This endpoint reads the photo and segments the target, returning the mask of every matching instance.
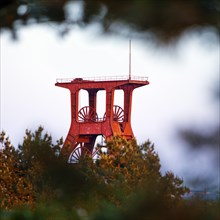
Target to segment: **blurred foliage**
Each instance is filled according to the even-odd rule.
[[[220,146],[220,117],[219,113],[220,107],[220,85],[218,81],[213,92],[213,102],[215,102],[217,108],[216,121],[211,127],[210,124],[207,130],[207,124],[202,127],[197,128],[193,128],[179,129],[178,133],[180,137],[184,140],[194,149],[200,149],[205,147],[210,149],[213,150],[218,151]]]
[[[202,121],[200,126],[191,124],[186,127],[180,128],[177,131],[178,137],[186,144],[190,147],[190,151],[193,151],[199,154],[203,151],[211,153],[216,156],[209,162],[213,168],[217,178],[210,177],[206,172],[206,174],[194,177],[189,177],[189,180],[194,187],[201,187],[202,185],[208,187],[214,187],[220,189],[220,181],[218,177],[220,169],[220,116],[219,111],[220,113],[220,86],[219,81],[217,83],[215,82],[212,84],[216,85],[214,90],[212,90],[213,94],[213,104],[216,104],[216,109],[217,114],[215,116],[216,120],[210,124],[206,124]]]
[[[178,37],[185,31],[192,28],[212,28],[216,31],[220,31],[219,21],[220,5],[219,0],[193,0],[189,1],[179,0],[131,0],[127,1],[105,0],[91,0],[87,1],[79,0],[57,0],[53,1],[45,0],[2,0],[0,3],[0,26],[4,29],[10,29],[15,37],[16,29],[21,27],[23,25],[27,25],[33,23],[40,23],[51,22],[62,26],[62,32],[65,33],[75,24],[84,27],[94,22],[98,22],[101,26],[104,32],[116,32],[122,34],[124,29],[123,27],[130,29],[132,32],[143,33],[149,33],[153,34],[153,38],[157,38],[162,42],[166,42]],[[72,10],[74,2],[75,3],[79,4],[81,8],[80,10]]]
[[[41,126],[34,132],[26,131],[23,142],[17,149],[12,146],[8,138],[2,131],[0,142],[3,148],[0,154],[0,219],[4,220],[15,219],[84,219],[101,220],[166,219],[219,219],[219,201],[206,201],[194,199],[184,199],[182,196],[190,190],[183,185],[183,180],[176,176],[170,171],[163,175],[160,171],[161,166],[159,157],[150,141],[137,145],[135,140],[128,141],[118,136],[114,137],[106,143],[107,152],[102,152],[102,146],[98,146],[99,157],[94,161],[89,155],[83,158],[79,163],[69,164],[63,160],[62,155],[58,156],[62,142],[62,138],[53,144],[51,136],[44,132]]]
[[[210,131],[205,132],[196,130],[197,129],[183,129],[179,131],[179,134],[183,140],[187,141],[188,144],[194,149],[200,149],[203,147],[210,148],[213,150],[219,151],[218,150],[218,149],[220,145],[220,128],[219,126],[215,128],[210,132]],[[205,131],[205,128],[204,129]]]

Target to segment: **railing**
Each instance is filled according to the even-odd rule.
[[[148,77],[136,76],[129,76],[131,77],[127,76],[99,76],[95,77],[91,77],[75,78],[60,78],[56,79],[56,82],[59,83],[68,83],[72,82],[76,81],[75,82],[85,81],[89,80],[87,81],[113,81],[128,80],[143,81],[147,81],[148,79]]]

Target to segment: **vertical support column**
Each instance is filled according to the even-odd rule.
[[[109,88],[107,89],[106,90],[106,117],[107,119],[110,118],[112,119],[113,117],[113,112],[114,96],[114,91],[111,87],[111,89]]]
[[[78,119],[78,114],[79,98],[79,90],[71,90],[71,112],[72,116],[71,114],[72,121],[77,121]]]
[[[129,122],[130,124],[131,118],[132,102],[132,96],[133,88],[129,86],[125,86],[127,87],[123,88],[124,92],[124,120],[125,122]]]
[[[92,90],[88,90],[89,96],[89,106],[92,107],[95,111],[96,113],[96,106],[97,108],[96,104],[97,100],[96,98],[98,90],[94,89]]]
[[[113,119],[113,111],[114,95],[114,91],[111,86],[105,86],[106,95],[106,99],[105,108],[106,109],[105,116],[105,120],[102,124],[101,122],[101,134],[107,139],[113,135],[112,123]]]

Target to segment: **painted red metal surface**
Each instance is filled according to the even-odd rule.
[[[64,88],[69,89],[71,97],[71,123],[70,128],[62,149],[61,152],[67,159],[67,160],[73,156],[72,152],[76,152],[77,147],[81,146],[83,149],[87,149],[92,154],[97,136],[101,135],[108,139],[115,135],[119,135],[126,138],[128,140],[134,137],[131,124],[132,93],[134,89],[143,86],[148,85],[149,83],[146,77],[121,77],[84,78],[66,79],[58,79],[55,85]],[[97,106],[97,92],[101,90],[106,90],[106,111],[103,117],[99,118],[96,112]],[[124,91],[124,108],[114,105],[114,91],[119,89]],[[79,109],[79,91],[82,89],[87,90],[89,97],[89,106],[85,106]]]

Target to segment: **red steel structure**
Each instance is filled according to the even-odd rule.
[[[129,76],[93,78],[58,79],[55,85],[61,87],[69,89],[71,97],[71,123],[69,131],[63,146],[61,152],[69,162],[73,162],[77,160],[85,153],[93,154],[94,147],[97,136],[102,135],[107,140],[115,135],[120,135],[128,140],[134,137],[131,124],[132,94],[134,89],[149,84],[147,77],[134,77]],[[106,104],[105,108],[106,110],[105,114],[101,117],[97,115],[97,92],[104,89],[106,93]],[[124,108],[114,104],[114,96],[116,90],[123,90],[124,94]],[[79,109],[79,93],[82,89],[88,91],[88,106],[85,106]]]

